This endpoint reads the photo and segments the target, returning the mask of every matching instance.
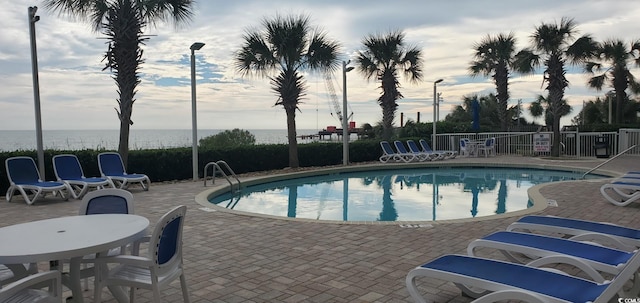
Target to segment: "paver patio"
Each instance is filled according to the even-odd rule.
[[[131,189],[135,197],[135,212],[154,222],[174,205],[184,204],[188,206],[184,235],[184,260],[191,297],[194,303],[215,302],[411,302],[403,280],[409,270],[443,254],[454,253],[466,253],[466,246],[472,240],[497,230],[502,230],[518,217],[507,217],[452,223],[436,223],[424,228],[404,228],[399,224],[333,224],[268,218],[207,210],[193,198],[206,189],[201,182],[182,181],[173,183],[154,183],[147,193],[135,187]],[[540,189],[543,198],[556,200],[559,207],[548,207],[539,213],[591,220],[604,221],[640,228],[640,221],[635,218],[640,212],[640,202],[624,207],[617,207],[607,202],[599,193],[600,186],[609,179],[593,181],[576,181],[549,183]],[[2,202],[0,217],[0,227],[33,220],[78,214],[79,200],[62,201],[56,198],[48,197],[28,207],[19,196],[10,203]],[[452,163],[522,163],[544,165],[561,165],[590,169],[606,160],[597,158],[563,161],[524,157],[499,156],[490,158],[459,158],[446,161]],[[436,302],[469,302],[454,285],[438,281],[420,281],[420,289]],[[640,170],[640,156],[623,156],[605,165],[600,169],[619,174],[632,170]],[[165,302],[181,302],[180,284],[176,281],[171,288],[163,291]],[[137,294],[137,302],[151,302],[151,293],[141,289]],[[84,293],[88,303],[92,301],[92,290]],[[106,302],[115,302],[109,294],[105,293]],[[221,187],[225,182],[216,182]]]

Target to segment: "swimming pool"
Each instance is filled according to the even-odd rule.
[[[324,221],[378,221],[383,222],[434,221],[482,217],[527,209],[532,206],[527,193],[528,188],[542,183],[578,179],[583,174],[578,172],[529,168],[449,167],[433,167],[433,168],[377,170],[328,174],[270,182],[246,187],[236,194],[227,193],[208,199],[211,203],[234,210],[278,217],[299,218]],[[597,178],[602,176],[590,175],[586,178]]]

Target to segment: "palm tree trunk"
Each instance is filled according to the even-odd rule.
[[[297,142],[296,124],[295,117],[295,108],[285,108],[286,113],[287,117],[287,131],[288,135],[289,155],[289,168],[298,168],[299,164]]]
[[[128,160],[129,142],[130,128],[130,124],[127,122],[121,121],[120,125],[120,129],[119,142],[118,152],[121,156],[125,169],[128,165]]]

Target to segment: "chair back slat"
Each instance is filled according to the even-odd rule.
[[[8,177],[10,181],[16,184],[21,184],[36,183],[41,181],[40,175],[35,163],[33,159],[29,157],[13,157],[7,159],[5,163]]]
[[[386,141],[381,141],[380,144],[383,150],[386,154],[391,155],[395,154],[395,153],[390,144]]]
[[[53,157],[54,171],[58,180],[68,180],[79,179],[84,176],[83,171],[78,159],[75,155],[57,155]]]
[[[123,175],[125,172],[124,166],[121,158],[118,153],[101,153],[98,157],[99,163],[99,167],[102,174],[106,176],[113,175]]]
[[[175,256],[178,249],[178,235],[181,222],[182,218],[178,217],[168,223],[163,230],[158,244],[157,261],[159,265],[165,264],[171,260]]]
[[[108,214],[134,214],[134,208],[133,203],[134,197],[130,192],[120,189],[108,188],[91,192],[84,196],[79,211],[79,215]]]
[[[186,206],[181,205],[166,213],[158,222],[151,236],[149,247],[149,253],[152,259],[154,259],[157,265],[158,274],[160,275],[164,272],[168,272],[172,270],[177,266],[181,266],[182,262],[182,237],[184,222],[184,218],[186,214]]]
[[[127,200],[121,196],[107,195],[94,198],[89,201],[85,213],[86,215],[99,214],[127,214],[128,212]]]

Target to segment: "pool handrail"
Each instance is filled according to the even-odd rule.
[[[617,154],[604,162],[589,170],[582,175],[580,179],[584,179],[588,174],[603,166],[613,160],[617,158],[623,154],[633,149],[639,145],[636,144],[632,146]]]

